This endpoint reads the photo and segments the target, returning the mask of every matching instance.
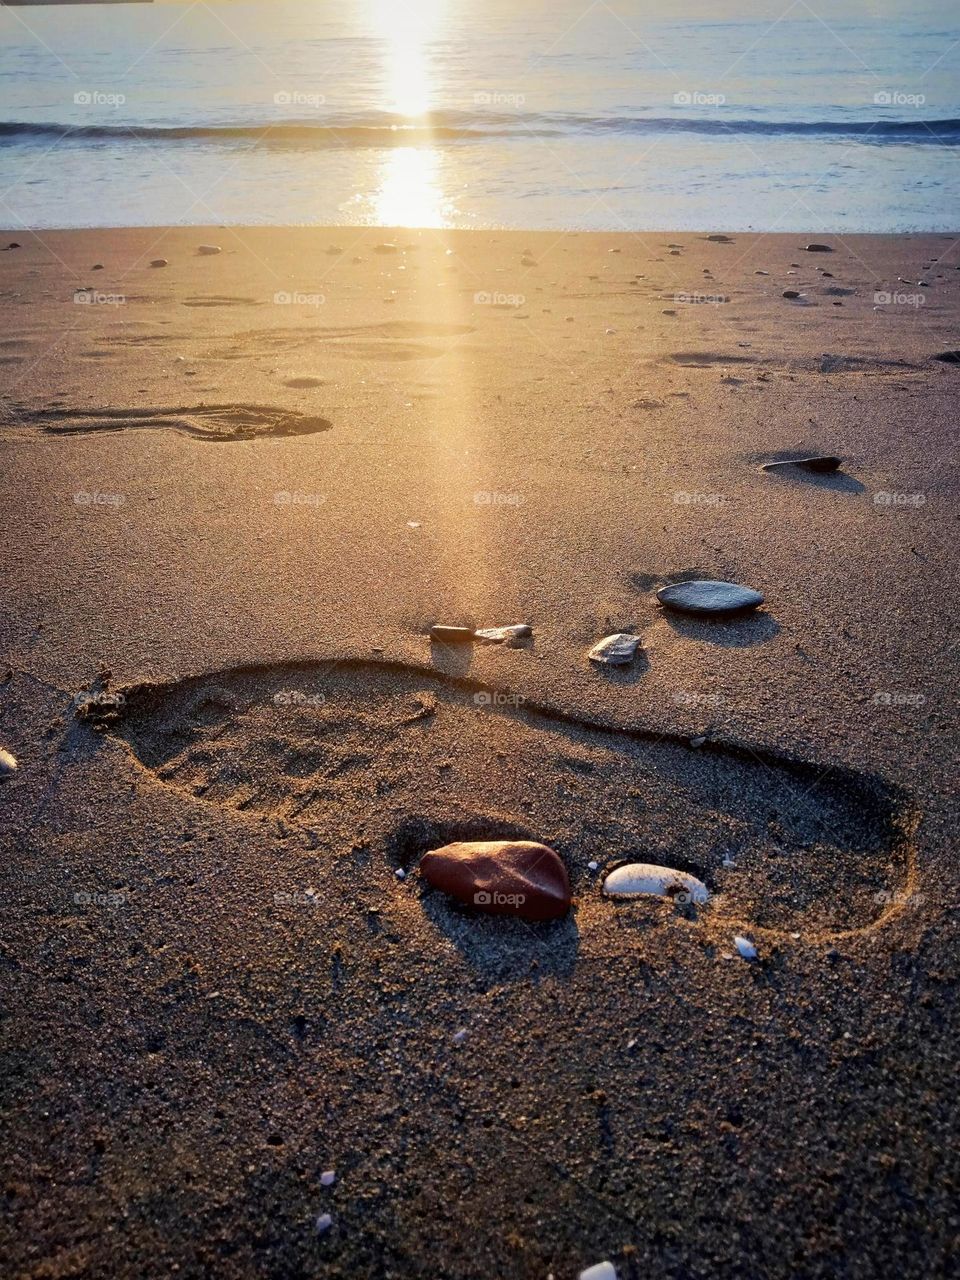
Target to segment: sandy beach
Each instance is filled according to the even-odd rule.
[[[191,227],[0,233],[1,363],[0,742],[19,764],[0,784],[3,841],[2,1050],[6,1274],[26,1278],[181,1275],[564,1280],[607,1258],[622,1279],[946,1277],[958,1265],[956,643],[957,407],[960,349],[960,243],[954,235],[728,234]],[[453,839],[543,840],[564,859],[576,901],[566,919],[537,925],[460,910],[416,873],[421,854]],[[722,622],[668,614],[655,595],[664,584],[700,577],[744,583],[765,596],[757,612]],[[628,860],[693,872],[710,888],[707,906],[603,897],[605,871]],[[518,646],[431,644],[433,624],[482,628],[529,622],[533,640]],[[613,631],[641,638],[633,664],[605,671],[586,658]],[[829,475],[763,465],[812,452],[843,458]],[[737,954],[736,935],[755,942],[756,961]]]

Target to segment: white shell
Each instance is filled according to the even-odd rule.
[[[742,935],[736,935],[733,940],[737,951],[741,958],[748,960],[758,959],[758,953],[755,944]]]
[[[617,1280],[617,1273],[612,1263],[608,1261],[603,1261],[589,1267],[581,1272],[579,1276],[579,1280]]]
[[[656,895],[680,901],[690,901],[700,905],[705,904],[711,895],[705,884],[691,874],[667,867],[650,864],[635,863],[617,867],[606,879],[602,888],[605,896],[630,897],[645,895]]]

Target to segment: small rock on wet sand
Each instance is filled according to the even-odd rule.
[[[800,292],[796,290],[789,289],[783,291],[782,298],[795,300],[800,298],[802,296]]]
[[[168,260],[161,258],[150,261],[150,266],[153,268],[162,268],[168,266]]]
[[[616,868],[604,881],[603,891],[606,896],[628,898],[652,895],[704,905],[709,899],[709,891],[704,883],[691,874],[655,864],[633,863]]]
[[[532,627],[528,624],[516,624],[496,628],[480,629],[474,632],[474,638],[482,643],[515,645],[520,640],[529,638],[532,634]]]
[[[315,1228],[318,1235],[323,1235],[332,1227],[332,1217],[328,1214],[323,1214],[318,1217],[315,1224]]]
[[[736,949],[741,958],[748,960],[754,960],[758,959],[758,952],[756,947],[752,941],[742,935],[736,935],[733,940]]]
[[[805,251],[810,252],[828,253],[833,252],[832,246],[820,243],[811,243],[804,246]]]
[[[640,643],[640,637],[627,633],[614,633],[599,641],[589,652],[588,657],[590,661],[604,665],[614,665],[621,666],[630,664],[633,660]]]
[[[539,921],[561,918],[570,909],[571,897],[567,871],[558,854],[548,846],[537,842],[520,840],[493,840],[453,843],[425,853],[420,862],[420,871],[429,884],[454,898],[483,912]]]
[[[716,616],[754,609],[763,603],[764,597],[757,591],[734,583],[712,580],[694,580],[668,585],[657,592],[657,600],[667,608],[693,614]]]
[[[198,245],[197,251],[199,255],[206,256],[212,256],[220,254],[222,251],[221,247],[217,245],[205,244]]]
[[[960,350],[952,350],[941,353],[935,356],[934,359],[942,363],[955,364],[960,364]]]
[[[834,455],[813,455],[805,457],[775,461],[763,465],[762,470],[767,471],[783,468],[798,467],[818,473],[834,472],[840,467],[842,459]]]
[[[0,748],[0,778],[6,778],[11,776],[18,770],[18,764],[16,758],[6,749]]]
[[[320,1179],[321,1186],[327,1187],[332,1186],[336,1179],[336,1174],[335,1170],[327,1170],[322,1172]]]
[[[378,254],[393,254],[398,252],[398,246],[394,243],[384,242],[374,246],[373,251]]]

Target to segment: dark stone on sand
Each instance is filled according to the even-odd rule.
[[[734,583],[712,580],[694,580],[668,585],[657,592],[658,601],[667,608],[693,614],[719,616],[754,609],[764,602],[764,597],[757,591]]]
[[[420,871],[429,884],[456,899],[486,913],[537,921],[556,919],[566,915],[571,903],[570,886],[565,866],[557,853],[548,846],[533,841],[492,840],[472,842],[456,842],[426,853],[420,861]]]
[[[91,270],[100,270],[104,269],[103,264],[97,263],[92,266]]]
[[[474,636],[473,630],[467,627],[440,625],[433,625],[430,630],[430,638],[432,642],[451,644],[469,644],[473,642]]]
[[[786,299],[799,299],[801,296],[800,291],[789,289],[782,292],[782,297]]]
[[[804,246],[804,247],[807,252],[815,252],[826,253],[833,252],[832,246],[820,243],[811,243]]]
[[[18,770],[18,764],[15,757],[6,749],[0,748],[0,779],[6,778],[11,776]]]
[[[167,266],[169,262],[165,259],[161,258],[159,259],[151,260],[150,266],[153,268],[162,268]]]
[[[723,243],[721,244],[733,243],[732,237],[722,234],[711,234],[706,237],[707,241],[715,243]]]
[[[842,459],[834,455],[812,455],[805,457],[776,461],[765,464],[762,469],[768,471],[781,468],[798,467],[814,472],[822,473],[835,471],[840,467]]]
[[[950,364],[960,364],[960,350],[953,350],[944,352],[935,356],[934,359],[940,362]]]
[[[20,242],[10,242],[6,247],[7,250],[15,250],[21,248]]]

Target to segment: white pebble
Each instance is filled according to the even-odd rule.
[[[17,771],[18,765],[16,758],[6,749],[0,747],[0,777],[7,777],[11,776]]]
[[[405,879],[406,873],[403,868],[398,868],[395,872],[395,877],[401,880]]]
[[[321,1173],[320,1182],[323,1187],[329,1187],[335,1182],[336,1176],[335,1170],[327,1170]]]
[[[742,935],[736,935],[733,940],[738,953],[740,957],[746,960],[758,959],[758,953],[754,943]]]
[[[595,872],[598,868],[599,864],[595,861],[590,861],[588,864],[588,869]]]
[[[319,1236],[328,1231],[332,1225],[332,1217],[328,1214],[323,1214],[316,1219],[316,1231]]]
[[[454,1034],[452,1038],[454,1043],[459,1044],[465,1040],[467,1033],[465,1029],[461,1029]]]
[[[606,1260],[593,1265],[582,1271],[579,1276],[579,1280],[617,1280],[617,1273],[612,1263]]]
[[[646,895],[654,895],[703,905],[710,899],[709,891],[704,883],[691,874],[670,868],[651,864],[633,863],[616,868],[604,881],[603,892],[608,896],[629,898]]]

